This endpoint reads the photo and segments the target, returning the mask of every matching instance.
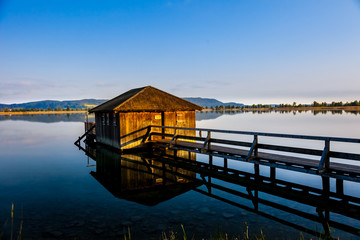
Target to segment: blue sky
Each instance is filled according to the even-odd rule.
[[[91,98],[111,98],[133,88],[151,85],[181,97],[210,97],[225,101],[234,101],[246,103],[282,103],[322,101],[351,101],[360,98],[360,0],[217,0],[170,0],[164,1],[132,0],[101,1],[81,0],[0,0],[0,103],[9,103],[53,99],[57,100]]]

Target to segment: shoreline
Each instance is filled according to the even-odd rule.
[[[339,110],[346,111],[360,111],[360,106],[339,106],[337,107],[282,107],[260,108],[244,108],[222,109],[204,109],[199,112],[218,111],[341,111]],[[89,112],[86,110],[75,110],[73,111],[40,111],[12,112],[0,112],[0,115],[30,115],[51,114],[72,114],[85,113]]]
[[[76,111],[38,111],[20,112],[0,112],[0,115],[32,115],[49,114],[68,114],[85,113],[89,111],[85,110],[78,110]]]
[[[217,111],[293,111],[291,110],[298,111],[341,111],[339,110],[348,111],[360,111],[360,106],[339,106],[337,107],[281,107],[261,108],[242,108],[222,109],[218,109]],[[207,108],[209,109],[203,109],[202,111],[215,111],[217,110],[215,109],[211,109]]]

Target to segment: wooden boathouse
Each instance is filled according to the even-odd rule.
[[[178,127],[195,128],[195,110],[202,110],[202,107],[170,94],[151,86],[148,86],[140,88],[132,89],[90,110],[89,113],[95,113],[95,122],[96,142],[110,146],[121,150],[133,148],[144,142],[148,126],[152,125]],[[171,133],[164,128],[156,128],[151,131],[164,134]],[[181,130],[182,134],[192,135],[191,132],[196,133],[192,131]]]
[[[203,109],[201,107],[150,86],[142,88],[133,89],[89,111],[91,113],[95,113],[96,142],[123,150],[137,147],[143,144],[150,147],[153,153],[168,154],[173,151],[173,158],[184,157],[188,152],[187,159],[196,161],[196,154],[204,154],[209,155],[209,162],[213,170],[213,157],[223,158],[223,171],[227,171],[229,161],[242,161],[254,164],[254,172],[260,172],[260,165],[268,167],[270,178],[276,179],[276,169],[284,169],[321,176],[326,190],[330,185],[330,178],[336,178],[336,192],[342,194],[344,190],[343,180],[360,182],[360,152],[346,152],[347,145],[357,144],[355,149],[359,150],[360,139],[318,136],[313,136],[239,131],[215,129],[195,128],[195,111]],[[80,141],[93,130],[90,128],[74,143],[81,148]]]

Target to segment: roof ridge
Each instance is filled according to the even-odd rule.
[[[202,107],[198,105],[184,99],[180,97],[174,95],[170,93],[166,92],[162,90],[151,86],[147,86],[146,88],[150,87],[163,93],[171,96],[180,100],[188,103],[189,104],[193,105],[194,107],[198,107],[202,108]]]
[[[147,87],[143,87],[142,90],[141,90],[126,100],[114,108],[114,110],[118,108],[119,108],[130,100],[134,98],[144,91],[146,89],[149,87],[152,87],[150,86],[145,86]]]
[[[91,113],[94,112],[99,112],[114,111],[118,112],[125,111],[158,111],[167,109],[168,110],[181,110],[179,109],[188,110],[201,110],[202,107],[184,99],[149,85],[144,87],[132,89],[88,111]]]
[[[127,93],[131,91],[142,89],[139,91],[141,91],[147,87],[141,87],[139,88],[131,89],[111,99],[93,108],[89,110],[89,113],[91,113],[97,110],[97,109],[102,107],[108,105],[117,100],[121,97],[125,95]]]

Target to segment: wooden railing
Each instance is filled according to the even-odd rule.
[[[148,127],[148,134],[143,138],[150,141],[152,136],[159,136],[166,137],[170,139],[169,147],[171,147],[175,144],[177,140],[192,140],[203,144],[200,150],[203,153],[213,151],[212,144],[219,144],[231,146],[237,146],[249,148],[249,150],[245,156],[239,157],[243,160],[250,161],[257,158],[260,150],[270,150],[282,152],[311,155],[320,157],[317,169],[320,173],[325,171],[329,168],[330,162],[330,158],[336,158],[360,161],[360,154],[348,153],[345,152],[331,151],[330,146],[331,142],[354,143],[360,143],[360,139],[350,138],[329,137],[301,135],[253,132],[242,131],[224,130],[215,129],[197,128],[171,127],[165,126],[155,126],[153,125]],[[259,136],[276,138],[289,139],[314,140],[323,142],[324,146],[322,150],[309,148],[293,147],[261,143],[259,142]],[[216,133],[253,136],[253,141],[251,142],[239,141],[215,138],[213,137],[215,132]],[[193,136],[178,134],[179,130],[193,131],[197,132],[196,136]],[[174,129],[174,134],[162,133],[165,131],[157,132],[151,130],[155,128],[160,129]],[[202,133],[207,133],[204,137]]]
[[[74,142],[75,145],[79,145],[81,140],[86,136],[92,132],[95,127],[95,124],[89,128],[88,129],[87,131]]]

